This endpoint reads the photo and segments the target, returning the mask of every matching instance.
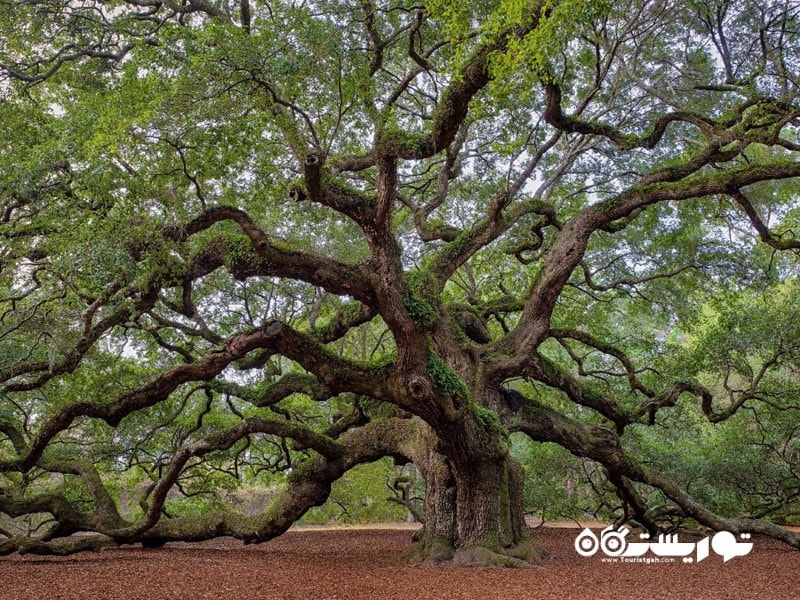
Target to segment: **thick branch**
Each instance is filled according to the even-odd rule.
[[[370,462],[386,456],[401,456],[409,460],[415,450],[414,441],[418,435],[419,422],[415,420],[391,418],[343,433],[339,440],[344,452],[332,457],[319,456],[302,465],[289,476],[286,489],[260,514],[252,517],[232,512],[217,512],[195,517],[160,519],[152,527],[138,535],[137,540],[150,545],[159,545],[169,541],[200,541],[222,536],[231,536],[249,543],[263,542],[282,534],[311,507],[323,504],[329,495],[331,484],[348,470],[360,463]],[[97,539],[97,544],[75,543],[59,539],[49,543],[29,538],[15,538],[0,545],[0,555],[18,550],[41,554],[63,554],[136,540],[120,537],[120,533],[132,534],[132,530],[122,530]]]
[[[749,519],[724,518],[706,509],[680,488],[665,475],[654,468],[643,466],[622,451],[619,437],[610,430],[602,427],[587,427],[534,400],[526,398],[522,408],[507,417],[510,431],[523,431],[534,440],[552,442],[559,444],[577,456],[587,457],[602,464],[610,473],[652,486],[660,490],[683,510],[686,515],[692,517],[700,523],[717,530],[726,530],[736,533],[747,532],[764,534],[784,542],[796,548],[800,548],[800,535],[768,522]]]
[[[345,449],[343,445],[295,421],[269,420],[259,417],[252,417],[243,420],[235,426],[186,445],[179,449],[153,489],[147,513],[144,520],[129,527],[105,533],[113,536],[117,541],[134,541],[158,522],[169,491],[174,486],[184,467],[191,458],[204,455],[214,451],[227,450],[244,437],[256,433],[263,433],[292,438],[315,450],[328,460],[334,460],[344,455]]]
[[[219,221],[231,220],[237,223],[250,240],[259,257],[265,262],[261,266],[266,274],[286,276],[324,287],[334,293],[354,296],[370,304],[374,295],[367,284],[368,278],[359,266],[346,265],[332,259],[301,250],[290,250],[279,247],[272,243],[264,231],[254,223],[247,213],[240,209],[229,206],[219,206],[208,210],[182,227],[169,227],[164,230],[164,235],[177,241],[182,241],[194,234],[207,229]]]
[[[800,162],[784,160],[745,165],[718,172],[697,174],[675,182],[665,182],[633,187],[613,197],[585,209],[565,224],[556,236],[551,249],[545,258],[543,268],[527,300],[517,327],[497,344],[497,349],[510,358],[496,362],[494,369],[504,378],[515,372],[531,353],[547,336],[551,314],[564,286],[574,270],[583,259],[591,234],[598,229],[645,207],[664,201],[677,201],[730,192],[761,181],[784,179],[800,176]]]

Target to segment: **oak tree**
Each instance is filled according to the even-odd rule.
[[[427,486],[415,554],[419,560],[519,566],[537,555],[524,522],[522,466],[509,455],[510,433],[554,443],[601,466],[629,519],[654,532],[667,511],[712,528],[767,534],[800,549],[800,536],[770,521],[770,507],[747,516],[711,510],[669,467],[670,450],[648,455],[641,441],[688,422],[671,418],[678,410],[699,416],[691,426],[705,432],[729,421],[751,432],[766,408],[796,418],[800,333],[796,299],[800,99],[800,6],[780,0],[631,0],[613,3],[584,0],[501,0],[490,2],[142,0],[2,0],[0,49],[0,512],[15,519],[46,514],[49,520],[35,532],[1,531],[0,552],[64,553],[126,543],[153,544],[227,536],[258,543],[281,534],[308,510],[327,501],[332,484],[357,465],[388,457],[418,466]],[[285,474],[271,502],[252,513],[230,509],[220,491],[263,471]],[[792,481],[798,482],[797,427],[787,425],[776,443]],[[182,512],[175,491],[209,501]],[[125,489],[126,476],[147,485]],[[781,506],[796,498],[788,485]]]

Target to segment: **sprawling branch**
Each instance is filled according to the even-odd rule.
[[[167,398],[178,386],[191,381],[208,381],[220,374],[228,365],[256,349],[269,349],[293,359],[312,372],[332,391],[350,391],[378,398],[386,397],[387,393],[383,386],[386,378],[385,367],[372,369],[359,366],[331,354],[311,336],[302,334],[274,320],[261,329],[232,336],[222,348],[212,350],[194,363],[179,365],[168,370],[151,382],[109,403],[78,401],[69,404],[44,422],[26,450],[15,459],[0,461],[0,471],[27,471],[36,464],[53,438],[80,417],[101,419],[114,427],[128,414],[153,405]]]
[[[227,220],[234,221],[248,237],[262,262],[258,267],[260,274],[285,276],[306,281],[327,289],[334,293],[345,295],[349,294],[367,303],[373,301],[373,293],[367,284],[368,278],[361,267],[348,265],[332,259],[301,250],[289,250],[279,247],[272,243],[264,231],[256,225],[245,211],[231,206],[219,206],[208,210],[182,227],[166,227],[164,233],[167,237],[179,241],[184,241],[190,236],[209,228],[216,223]]]
[[[137,541],[150,545],[159,545],[171,540],[198,541],[226,535],[252,543],[263,542],[283,533],[312,506],[321,505],[328,497],[332,483],[357,464],[373,461],[385,456],[402,456],[408,458],[415,452],[413,444],[419,425],[415,420],[394,418],[371,424],[342,434],[337,442],[307,431],[295,431],[299,426],[286,422],[243,422],[230,429],[184,447],[176,456],[175,471],[179,462],[185,463],[191,456],[229,447],[243,436],[260,429],[280,430],[280,434],[296,433],[320,445],[328,456],[321,455],[304,464],[290,475],[285,490],[258,515],[251,516],[230,512],[216,512],[199,517],[161,518],[155,509],[171,484],[166,483],[175,475],[171,468],[156,499],[152,500],[148,515],[142,523],[120,529],[103,531],[104,535],[93,538],[90,544],[75,545],[75,540],[61,539],[50,542],[33,538],[17,537],[0,543],[0,554],[18,551],[41,554],[61,554]],[[41,513],[56,510],[51,500],[36,507]],[[25,514],[32,512],[31,500],[26,500]],[[81,516],[72,514],[76,522],[81,522]]]
[[[522,431],[535,440],[557,443],[576,455],[589,458],[600,463],[615,477],[622,476],[633,481],[644,483],[660,490],[687,514],[702,524],[717,530],[727,530],[735,533],[746,532],[763,534],[784,542],[796,548],[800,548],[800,535],[774,524],[759,520],[731,518],[722,517],[706,509],[665,475],[653,467],[642,465],[622,450],[620,438],[610,430],[603,427],[587,427],[534,400],[526,398],[523,407],[509,416],[508,424],[511,431]]]
[[[561,391],[577,404],[591,408],[614,423],[620,432],[631,422],[630,417],[622,408],[614,397],[602,394],[577,380],[550,360],[541,355],[537,354],[533,362],[533,366],[529,373],[531,377],[551,387]]]
[[[142,534],[152,528],[159,520],[168,493],[176,483],[187,462],[192,458],[202,456],[211,452],[227,450],[244,437],[256,433],[260,433],[288,437],[316,450],[322,456],[329,460],[336,460],[344,455],[346,449],[343,445],[296,422],[256,417],[250,417],[227,429],[210,435],[203,439],[185,445],[178,450],[156,484],[151,495],[147,513],[141,522],[119,529],[104,532],[120,542],[138,540]]]
[[[545,2],[537,2],[526,11],[525,23],[510,31],[501,33],[488,42],[478,47],[470,56],[442,94],[432,118],[431,130],[422,136],[393,130],[379,139],[377,147],[372,151],[361,157],[351,157],[339,162],[336,167],[337,171],[350,170],[358,170],[374,164],[378,156],[383,156],[415,160],[428,158],[448,148],[453,142],[466,118],[473,99],[491,80],[490,66],[492,54],[506,50],[511,40],[521,38],[535,29],[538,25]]]
[[[519,364],[525,362],[529,349],[536,348],[547,336],[551,314],[564,286],[584,256],[591,234],[606,225],[659,202],[684,200],[717,194],[725,194],[757,182],[800,177],[800,161],[783,160],[743,165],[718,172],[700,173],[675,181],[666,181],[633,187],[615,196],[583,210],[564,225],[557,235],[549,252],[545,258],[542,270],[526,302],[518,326],[497,344],[499,350],[510,358],[497,362],[497,368],[504,378],[513,374]]]
[[[155,306],[160,288],[157,281],[152,281],[142,290],[132,290],[128,292],[134,294],[138,291],[139,295],[134,302],[115,306],[111,313],[95,322],[95,317],[99,309],[109,302],[111,298],[101,298],[92,303],[82,316],[82,336],[64,356],[54,364],[41,360],[25,360],[14,363],[5,367],[0,378],[3,384],[0,388],[0,392],[14,392],[38,389],[48,381],[57,376],[74,371],[87,353],[104,334],[114,327],[123,323],[134,315],[145,312]],[[112,296],[120,296],[123,291],[117,286],[112,285]]]
[[[560,85],[551,82],[545,85],[546,99],[545,117],[548,123],[558,129],[566,132],[600,136],[608,138],[623,150],[629,150],[635,148],[643,148],[652,149],[659,143],[670,124],[679,121],[693,124],[703,131],[709,131],[717,126],[713,120],[685,111],[677,111],[659,117],[647,134],[639,136],[624,133],[612,125],[573,118],[565,114],[562,109],[562,94]]]
[[[638,391],[649,397],[655,396],[655,393],[641,382],[638,377],[637,371],[630,359],[624,352],[607,342],[598,339],[584,331],[573,329],[552,329],[549,334],[558,340],[571,339],[578,341],[587,346],[595,349],[618,360],[623,367],[627,376],[628,382],[631,390]]]

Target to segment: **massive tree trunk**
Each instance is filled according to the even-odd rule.
[[[473,407],[467,419],[472,420],[471,435],[462,432],[436,437],[431,433],[422,443],[422,449],[415,459],[426,481],[425,524],[416,537],[416,544],[411,554],[416,561],[439,562],[450,560],[463,565],[524,567],[541,555],[532,546],[524,520],[523,495],[524,472],[521,466],[509,456],[506,436],[493,420],[490,413]]]

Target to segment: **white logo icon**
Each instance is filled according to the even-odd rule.
[[[626,526],[616,530],[610,526],[601,531],[599,539],[589,528],[585,528],[575,539],[574,546],[577,553],[584,557],[591,557],[600,550],[609,557],[638,557],[650,552],[659,557],[683,557],[683,563],[700,562],[709,556],[709,547],[726,562],[734,557],[747,555],[752,549],[753,544],[749,542],[738,542],[733,533],[726,531],[717,532],[710,540],[708,536],[697,542],[679,542],[677,534],[669,535],[660,534],[656,542],[629,542],[625,539],[630,531]],[[739,536],[743,541],[751,538],[750,534],[743,533]],[[649,534],[640,534],[642,540],[649,539]]]

